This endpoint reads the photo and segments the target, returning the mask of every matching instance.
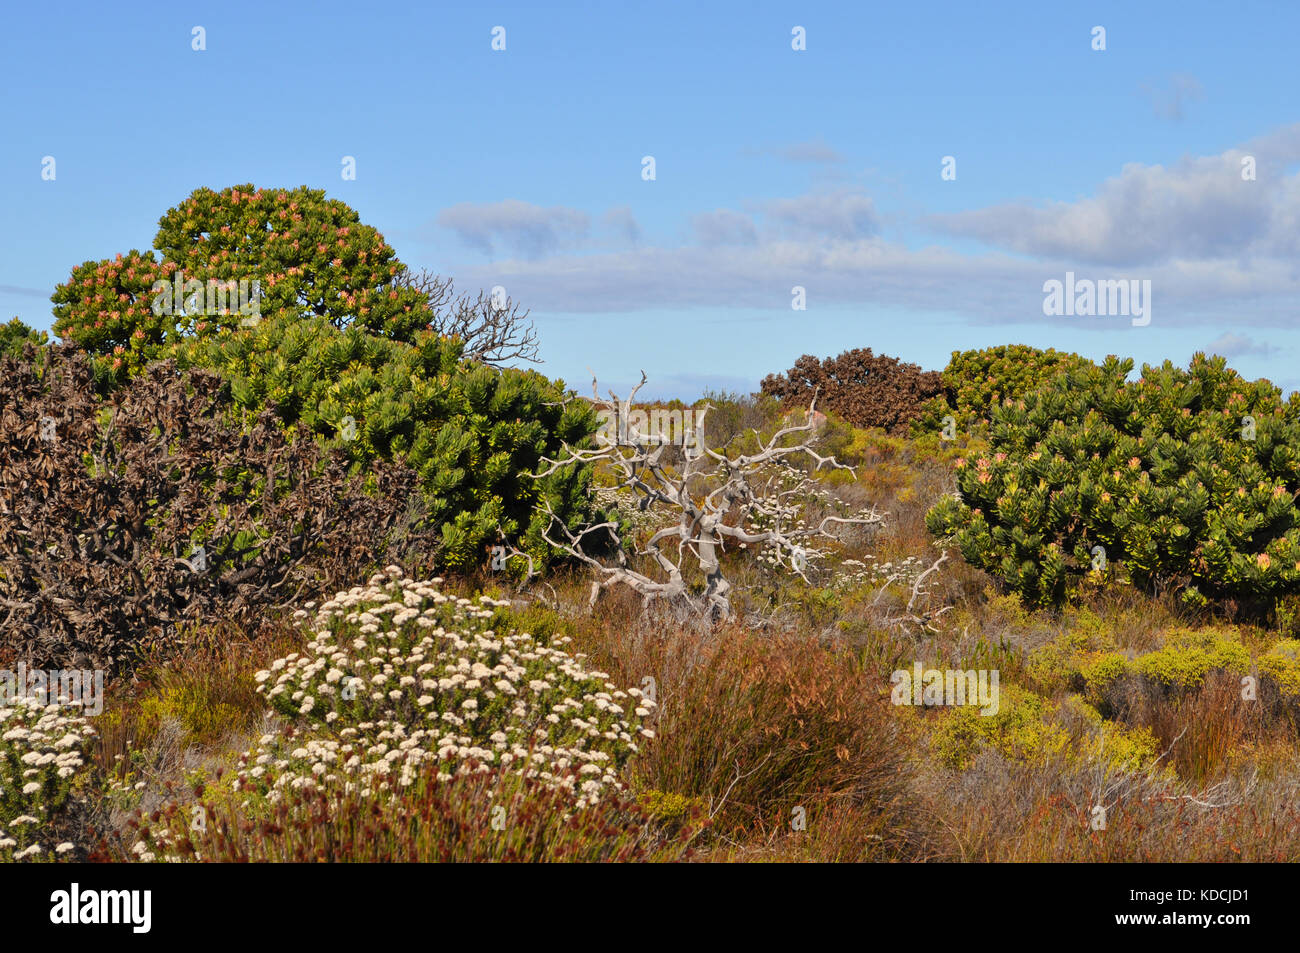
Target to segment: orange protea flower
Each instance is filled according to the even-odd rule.
[[[1271,564],[1271,560],[1267,553],[1261,553],[1257,555],[1256,561],[1258,566],[1261,570],[1267,570]]]

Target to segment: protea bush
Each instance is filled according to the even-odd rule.
[[[536,480],[528,475],[566,443],[582,445],[596,429],[596,417],[585,402],[566,400],[564,385],[531,370],[501,369],[463,359],[463,341],[425,330],[415,334],[409,343],[378,336],[358,327],[337,329],[325,316],[305,319],[273,318],[239,333],[189,341],[176,350],[179,365],[214,370],[230,381],[233,401],[253,415],[271,407],[289,430],[298,424],[346,453],[359,469],[369,469],[383,461],[400,461],[418,473],[424,494],[423,525],[435,527],[442,537],[439,564],[454,569],[476,568],[485,562],[485,549],[503,534],[542,563],[555,558],[542,538],[551,521],[543,502],[562,520],[573,525],[590,516],[590,465],[569,466]]]
[[[1088,575],[1097,581],[1118,577],[1148,589],[1175,588],[1193,605],[1217,598],[1254,611],[1269,607],[1277,597],[1300,590],[1300,514],[1295,503],[1300,484],[1300,424],[1292,406],[1268,380],[1249,382],[1227,367],[1223,358],[1196,354],[1188,369],[1145,366],[1139,381],[1126,380],[1134,362],[1110,357],[1101,367],[1077,367],[1051,385],[993,409],[989,453],[957,462],[958,494],[943,499],[926,517],[934,534],[954,539],[967,561],[993,574],[1030,604],[1060,604]]]
[[[925,404],[911,426],[914,434],[941,432],[945,425],[945,417],[952,415],[957,431],[964,432],[987,424],[993,409],[1008,400],[1017,400],[1073,370],[1077,371],[1092,366],[1091,362],[1077,354],[1050,349],[1042,350],[1026,345],[1005,345],[974,350],[953,351],[949,362],[941,374],[942,393]]]

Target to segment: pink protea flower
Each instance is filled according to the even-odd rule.
[[[1267,553],[1261,553],[1257,555],[1256,561],[1258,566],[1261,570],[1266,570],[1270,567],[1271,561]]]
[[[1129,459],[1128,466],[1132,469],[1136,469],[1140,467],[1141,463],[1141,459],[1135,456]]]

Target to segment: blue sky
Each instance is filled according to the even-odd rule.
[[[696,397],[704,387],[749,390],[805,353],[827,356],[860,346],[940,369],[952,350],[1009,342],[1183,363],[1200,348],[1227,354],[1243,373],[1300,388],[1300,87],[1294,50],[1300,6],[1289,2],[898,4],[748,2],[701,4],[150,3],[7,6],[0,41],[7,77],[0,95],[0,316],[50,328],[49,294],[77,263],[151,245],[159,217],[199,186],[317,187],[348,203],[389,239],[404,262],[454,276],[461,291],[502,285],[538,322],[545,371],[585,390],[592,368],[608,386],[626,387],[643,368],[652,380],[644,394]],[[1044,283],[1070,271],[1080,278],[1151,280],[1151,324],[1137,327],[1125,316],[1044,316]],[[342,180],[342,156],[356,157],[356,181]],[[206,51],[191,49],[192,27],[206,29]],[[56,159],[56,180],[41,180],[42,157]],[[805,288],[806,310],[791,309],[793,287]],[[1255,180],[1241,178],[1242,157],[1256,159]],[[505,51],[492,50],[493,27],[505,27]],[[656,179],[642,179],[642,157],[654,156]],[[956,179],[940,177],[944,156],[956,159]],[[793,27],[806,30],[806,50],[792,50]],[[1093,27],[1105,27],[1106,50],[1093,50]]]

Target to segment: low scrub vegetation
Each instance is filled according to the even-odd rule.
[[[0,859],[19,861],[1300,861],[1300,547],[1297,400],[1201,354],[1184,370],[1016,347],[957,352],[941,375],[862,348],[822,361],[806,356],[755,394],[710,393],[693,404],[579,396],[562,382],[504,364],[537,357],[536,331],[510,301],[452,294],[450,280],[407,270],[377,231],[324,192],[243,187],[197,191],[165,214],[153,249],[79,266],[55,293],[57,345],[16,320],[0,328]],[[261,281],[256,312],[208,307],[208,284]],[[93,707],[73,673],[104,676]]]

